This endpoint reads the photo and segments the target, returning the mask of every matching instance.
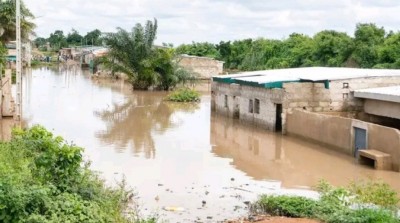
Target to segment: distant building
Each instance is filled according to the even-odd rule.
[[[178,58],[178,64],[184,68],[199,74],[200,78],[206,79],[210,79],[212,76],[219,75],[223,73],[223,61],[219,61],[212,58],[207,57],[203,57],[184,55],[180,55]]]

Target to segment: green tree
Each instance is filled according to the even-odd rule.
[[[352,39],[345,33],[335,31],[331,30],[326,30],[318,33],[314,36],[315,48],[314,59],[317,64],[321,66],[342,66],[352,53],[354,48]]]
[[[123,72],[130,78],[134,88],[137,89],[147,89],[157,83],[159,78],[158,74],[154,71],[151,59],[155,52],[153,44],[156,37],[157,27],[157,20],[154,20],[154,22],[148,21],[144,27],[140,23],[133,27],[131,33],[121,28],[117,28],[117,32],[108,35],[105,39],[106,45],[109,45],[109,52],[107,57],[103,58],[103,64],[114,72]]]
[[[7,54],[7,50],[1,42],[0,43],[0,67],[1,65],[4,69],[5,61],[5,57]],[[2,71],[3,70],[0,70],[0,74]]]
[[[68,45],[65,37],[63,31],[59,30],[57,30],[53,33],[51,33],[49,38],[48,39],[48,40],[50,44],[53,49],[58,49],[64,47],[66,47]]]
[[[68,33],[66,40],[69,45],[75,45],[73,46],[84,44],[86,44],[81,41],[83,41],[83,37],[81,36],[77,30],[73,29],[72,29],[70,33]]]
[[[102,45],[102,41],[100,37],[101,37],[101,31],[99,29],[95,29],[95,30],[89,32],[83,37],[88,44],[98,46]]]
[[[220,56],[218,51],[215,45],[211,43],[206,42],[202,43],[198,43],[194,42],[191,44],[183,44],[177,47],[176,49],[176,53],[179,54],[186,54],[196,56],[209,57],[213,58],[217,58]]]
[[[383,43],[385,39],[385,31],[383,27],[379,28],[375,24],[357,24],[355,33],[355,37],[354,41],[355,45],[355,49],[353,53],[353,57],[360,67],[366,68],[370,68],[377,64],[378,60],[378,49]]]
[[[251,39],[246,39],[242,40],[234,41],[231,45],[231,53],[229,59],[230,64],[226,67],[229,69],[236,69],[240,68],[241,65],[245,56],[250,50],[251,49],[253,40]]]
[[[14,0],[2,0],[0,3],[0,26],[4,31],[3,35],[0,36],[0,41],[5,42],[11,41],[16,39],[16,6]],[[28,39],[30,34],[34,34],[33,31],[36,25],[32,22],[28,20],[34,19],[34,16],[25,5],[21,0],[21,38],[24,40]]]
[[[306,35],[295,33],[294,33],[290,35],[288,39],[287,39],[283,42],[285,50],[284,51],[284,55],[287,59],[286,60],[288,61],[289,67],[294,67],[313,66],[315,62],[314,62],[312,58],[315,50],[315,44],[313,40],[313,39]]]
[[[37,37],[34,41],[34,44],[37,48],[46,44],[47,40],[45,38],[41,37]]]
[[[397,33],[388,35],[383,44],[383,45],[378,48],[378,56],[379,64],[377,64],[373,67],[380,68],[400,68],[400,34],[399,32]]]

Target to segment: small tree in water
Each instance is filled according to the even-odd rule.
[[[105,41],[109,48],[109,52],[107,56],[102,59],[102,63],[113,72],[120,72],[125,73],[129,77],[134,89],[139,89],[146,90],[152,87],[159,89],[167,90],[181,82],[188,79],[189,73],[183,76],[182,73],[174,60],[174,53],[173,49],[157,47],[154,47],[154,40],[156,39],[157,27],[157,21],[155,18],[154,22],[150,21],[147,21],[145,26],[138,24],[129,32],[121,28],[117,28],[117,32],[108,35],[105,39]]]

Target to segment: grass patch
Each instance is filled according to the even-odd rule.
[[[196,102],[200,101],[200,93],[195,90],[188,88],[182,88],[177,90],[176,90],[169,94],[166,98],[166,100],[177,102]]]
[[[296,217],[302,217],[316,219],[324,222],[333,223],[400,223],[400,220],[397,215],[398,205],[399,200],[396,192],[383,182],[377,181],[368,181],[356,183],[354,182],[347,187],[340,187],[336,188],[323,181],[316,188],[321,194],[321,198],[317,200],[296,196],[289,196],[283,195],[279,196],[267,195],[262,195],[257,202],[253,203],[253,211],[260,213],[264,213],[276,216]]]
[[[32,223],[69,222],[114,222],[118,223],[135,222],[155,222],[154,219],[142,220],[137,217],[131,217],[125,214],[130,211],[128,205],[134,197],[123,181],[118,187],[113,188],[105,186],[104,182],[93,172],[89,168],[89,164],[83,162],[82,155],[83,149],[75,145],[66,143],[61,137],[57,137],[39,125],[27,130],[18,129],[13,131],[13,139],[9,142],[0,142],[0,222],[28,222]]]

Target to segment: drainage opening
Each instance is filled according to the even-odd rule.
[[[375,160],[373,159],[367,158],[369,157],[360,156],[359,159],[359,163],[363,165],[369,166],[374,168],[375,166]]]

